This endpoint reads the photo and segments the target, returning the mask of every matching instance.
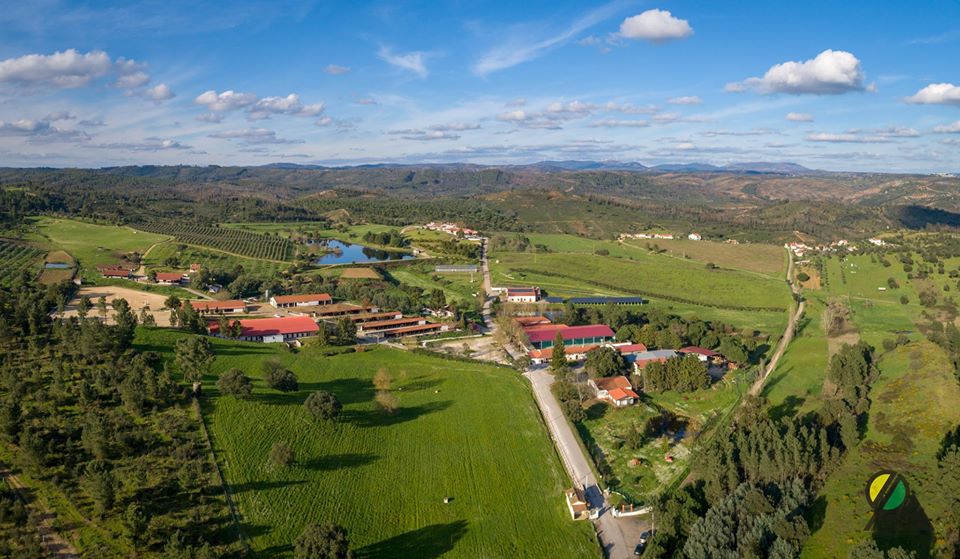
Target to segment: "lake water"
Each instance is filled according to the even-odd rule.
[[[333,264],[368,263],[413,259],[413,254],[379,250],[362,245],[346,243],[338,240],[329,240],[318,244],[333,251],[314,260],[314,264],[320,265]]]
[[[50,269],[68,269],[72,267],[69,263],[52,262],[45,263],[45,268]]]

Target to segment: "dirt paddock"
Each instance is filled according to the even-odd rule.
[[[119,298],[125,299],[135,314],[139,315],[142,308],[148,306],[158,326],[169,326],[169,310],[163,309],[166,296],[160,294],[150,293],[128,288],[115,286],[89,286],[80,288],[75,298],[67,305],[64,316],[69,317],[77,315],[77,307],[81,297],[88,296],[94,307],[88,312],[88,316],[99,316],[98,301],[103,296],[108,302],[107,323],[112,322],[113,309],[109,305],[112,300]]]

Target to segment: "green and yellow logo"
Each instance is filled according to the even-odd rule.
[[[868,529],[878,515],[895,511],[903,505],[909,496],[909,490],[906,481],[899,473],[891,471],[882,471],[873,475],[868,482],[865,491],[867,501],[874,513],[866,528]]]

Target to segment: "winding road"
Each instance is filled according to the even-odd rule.
[[[798,321],[803,315],[805,307],[805,302],[801,295],[799,286],[794,280],[794,276],[793,272],[794,268],[793,255],[788,251],[787,281],[790,287],[795,300],[799,301],[796,310],[790,317],[786,328],[770,361],[762,373],[753,384],[748,392],[751,396],[758,396],[761,392],[766,381],[770,374],[775,370],[778,363],[795,334]]]

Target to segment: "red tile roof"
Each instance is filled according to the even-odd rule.
[[[647,347],[641,343],[635,344],[629,344],[621,346],[617,346],[615,349],[622,354],[643,352],[647,351]]]
[[[594,382],[599,390],[611,391],[615,389],[621,389],[626,390],[633,389],[628,379],[624,376],[613,376],[615,377],[603,378],[597,378]]]
[[[183,274],[180,272],[156,272],[156,281],[163,281],[170,282],[181,281],[183,278]]]
[[[631,398],[635,399],[639,399],[639,395],[631,389],[613,388],[615,389],[610,390],[608,394],[613,400],[618,401],[625,400]]]
[[[552,321],[548,318],[543,316],[523,316],[519,317],[515,317],[514,320],[523,327],[527,327],[547,325],[551,325]]]
[[[286,295],[274,296],[273,298],[277,304],[304,303],[316,301],[323,302],[332,301],[332,297],[326,293],[319,294],[308,294]]]
[[[237,309],[246,309],[246,303],[240,300],[225,300],[221,301],[209,300],[191,300],[190,303],[193,308],[198,311],[234,310]]]
[[[535,343],[540,342],[551,341],[555,338],[558,331],[562,333],[564,340],[570,340],[578,338],[593,337],[607,337],[612,338],[614,333],[609,326],[603,325],[586,325],[584,326],[565,326],[561,328],[545,328],[533,330],[527,328],[526,332],[531,342]]]
[[[242,336],[249,337],[256,337],[282,334],[286,335],[302,333],[313,333],[319,331],[319,326],[312,318],[304,316],[292,316],[288,317],[253,319],[247,319],[239,320],[242,330]],[[217,333],[220,325],[216,322],[212,322],[207,326],[212,334]]]

